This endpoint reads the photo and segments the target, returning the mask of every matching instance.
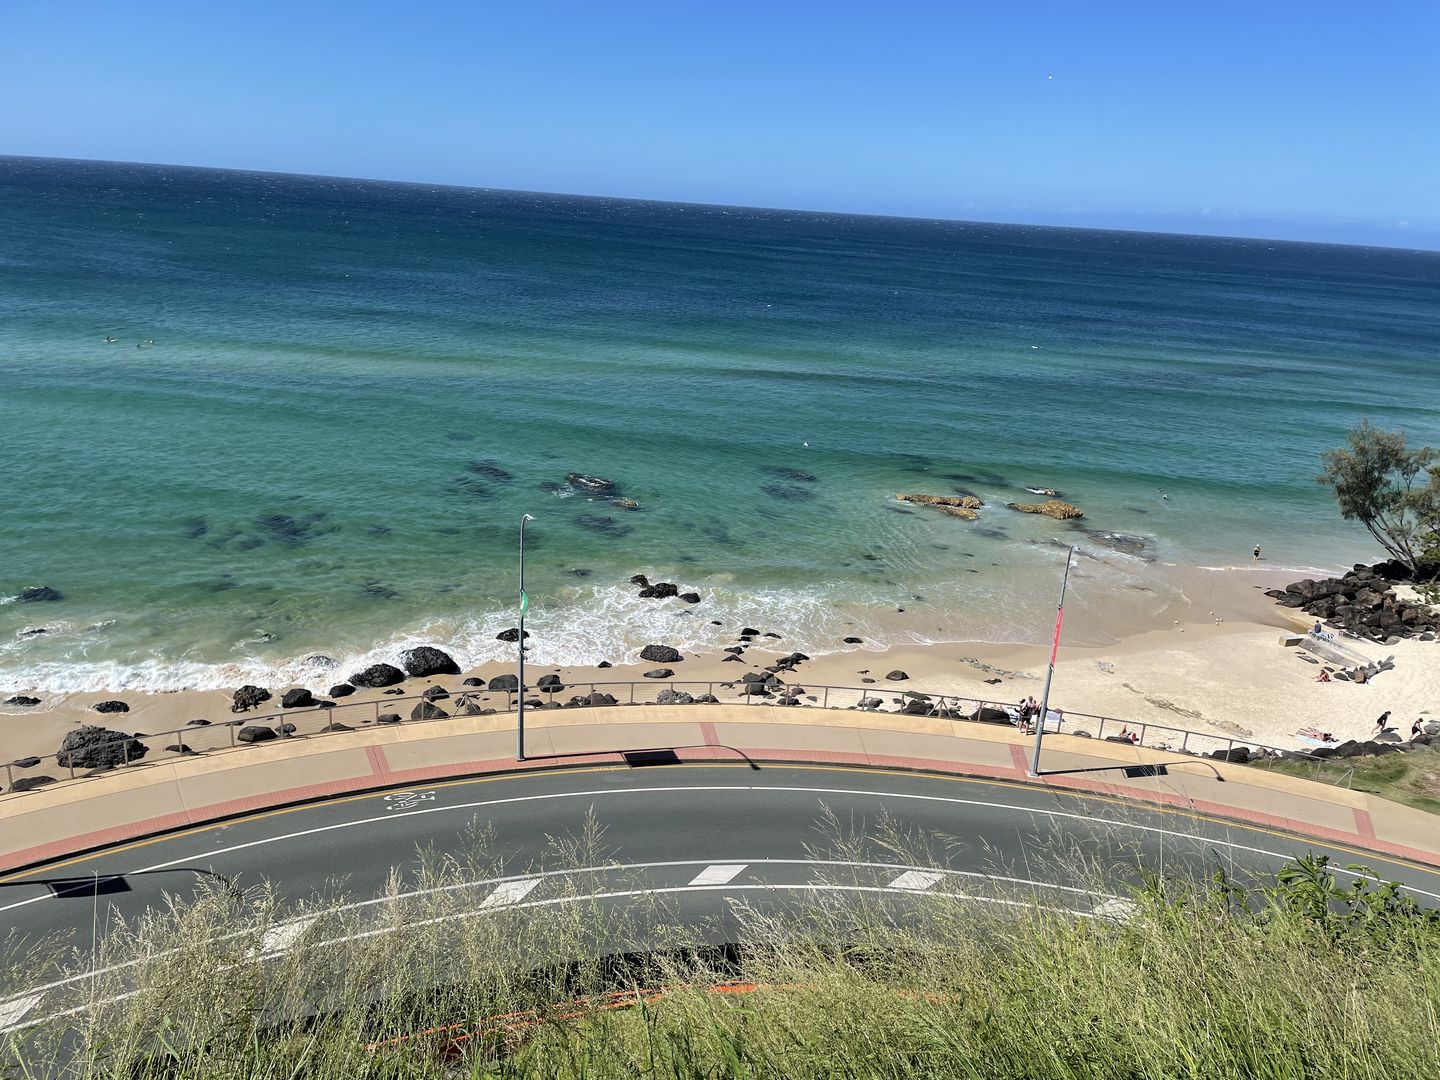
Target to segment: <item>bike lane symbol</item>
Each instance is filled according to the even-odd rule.
[[[434,790],[422,792],[409,791],[386,794],[383,798],[389,804],[386,808],[387,811],[407,810],[413,808],[423,801],[434,801],[436,794]]]

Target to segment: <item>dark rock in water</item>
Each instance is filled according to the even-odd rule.
[[[243,727],[236,735],[238,741],[248,743],[256,743],[278,739],[278,733],[270,727],[257,725]]]
[[[283,514],[266,515],[258,519],[257,523],[272,541],[291,546],[301,546],[307,544],[321,536],[334,531],[334,527],[320,527],[327,516],[324,512],[308,514],[298,518]]]
[[[38,775],[29,777],[23,777],[15,780],[10,790],[17,793],[33,790],[56,782],[56,778],[46,775]]]
[[[597,664],[597,668],[606,669],[613,667],[611,662],[603,660]]]
[[[187,722],[187,726],[196,726],[201,727],[206,726],[210,726],[211,722],[207,719],[201,718],[194,719]]]
[[[451,656],[440,649],[430,646],[421,646],[401,652],[400,660],[407,674],[412,677],[430,677],[436,675],[455,675],[460,674],[461,669]]]
[[[815,483],[818,479],[815,475],[800,469],[782,466],[766,466],[763,471],[786,480],[802,483]]]
[[[503,631],[496,635],[496,640],[512,643],[519,642],[521,631],[517,628],[513,627]],[[529,631],[525,631],[524,635],[527,640],[531,636]]]
[[[378,724],[389,725],[401,723],[402,719],[399,714],[393,713],[386,713],[378,716],[375,722]]]
[[[48,602],[59,601],[63,599],[63,594],[49,586],[24,588],[18,595],[18,602]]]
[[[13,767],[24,769],[33,767],[41,763],[41,758],[37,756],[30,756],[18,759],[10,763]]]
[[[393,531],[391,527],[382,523],[373,523],[368,526],[366,531],[370,536],[377,537],[382,537],[388,535]]]
[[[117,700],[107,700],[93,704],[92,709],[97,712],[109,714],[112,713],[127,713],[130,707],[125,702]]]
[[[719,620],[712,620],[710,625],[717,626],[724,626],[723,622]]]
[[[896,669],[888,673],[885,678],[890,681],[904,681],[909,679],[908,675],[904,670]]]
[[[697,604],[701,602],[701,596],[696,592],[687,592],[678,594],[677,598],[686,603],[693,604]]]
[[[473,440],[475,436],[471,433],[465,432],[452,432],[446,432],[445,438],[450,441],[461,442],[469,441]]]
[[[480,475],[496,483],[507,484],[513,482],[514,477],[492,460],[473,460],[465,467],[471,472]]]
[[[656,703],[661,705],[680,704],[692,704],[695,700],[689,693],[668,688],[664,688],[657,694]]]
[[[762,636],[769,639],[781,640],[781,635],[777,633],[773,632],[765,632]]]
[[[480,687],[485,685],[485,681],[479,678],[473,677],[463,680],[462,686]]]
[[[25,628],[20,631],[18,635],[21,639],[25,639],[50,634],[50,629],[42,627]]]
[[[863,643],[863,639],[853,636],[850,636],[843,638],[843,643],[850,644],[858,644]]]
[[[354,694],[356,689],[353,685],[346,683],[342,683],[331,686],[328,692],[331,697],[346,697]]]
[[[514,674],[502,674],[491,679],[488,685],[488,690],[493,691],[514,691],[519,689],[518,676]]]
[[[1083,530],[1085,534],[1097,543],[1123,554],[1136,557],[1147,557],[1151,543],[1144,537],[1128,534],[1095,530]]]
[[[593,496],[606,498],[616,496],[620,494],[619,488],[614,481],[606,478],[571,472],[566,478],[567,482],[571,487]]]
[[[658,668],[644,673],[644,677],[652,679],[664,679],[672,677],[675,674],[673,670],[668,668]]]
[[[650,583],[646,575],[641,574],[637,574],[632,576],[629,580],[631,584],[639,586],[643,588],[649,587]]]
[[[181,523],[181,529],[184,536],[188,539],[198,539],[204,537],[209,531],[208,522],[203,518],[190,518]]]
[[[743,627],[740,632],[740,636],[748,636],[752,637],[757,636],[761,633],[756,629],[749,627]]]
[[[451,694],[442,687],[434,686],[429,688],[422,693],[422,698],[428,701],[440,700],[449,698]]]
[[[148,748],[132,735],[91,725],[84,725],[67,732],[61,744],[57,759],[60,766],[69,768],[104,769],[140,760],[148,752]]]
[[[304,658],[303,663],[308,666],[320,670],[329,670],[338,666],[338,662],[334,658],[321,654],[313,654]]]
[[[404,681],[405,673],[394,665],[379,663],[351,676],[348,681],[357,687],[376,688],[391,686]]]
[[[569,572],[570,575],[577,578],[587,578],[591,576],[593,572],[589,569],[583,568],[572,568]]]
[[[678,596],[679,590],[677,584],[666,582],[659,582],[642,588],[638,595],[643,598],[651,598],[664,599]]]
[[[450,715],[427,699],[416,704],[410,715],[411,720],[429,720],[446,718]]]
[[[405,694],[405,690],[401,687],[394,687],[382,691],[382,694],[389,696],[402,696]]]
[[[575,523],[586,529],[608,536],[617,538],[626,536],[633,532],[633,527],[621,524],[611,517],[603,515],[583,514],[575,517]]]
[[[389,601],[398,599],[400,595],[397,591],[378,581],[370,581],[360,587],[360,592],[369,599],[381,601]]]
[[[33,706],[41,703],[41,699],[32,696],[22,695],[15,695],[5,700],[3,704],[7,706]]]
[[[643,648],[640,653],[640,658],[645,661],[657,663],[671,663],[683,661],[683,657],[680,652],[672,647],[656,644],[651,644]]]
[[[777,483],[763,484],[760,490],[765,494],[773,498],[785,501],[807,501],[815,498],[815,492],[808,487],[797,484]]]
[[[285,709],[311,707],[316,703],[311,691],[304,688],[296,688],[288,691],[283,696],[281,704]]]

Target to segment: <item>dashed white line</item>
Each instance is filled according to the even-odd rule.
[[[909,870],[902,873],[889,883],[888,888],[912,891],[921,891],[931,888],[942,879],[943,874],[935,872]]]
[[[480,903],[480,909],[489,909],[516,904],[541,883],[539,877],[531,877],[502,883]]]
[[[731,881],[746,868],[747,864],[713,864],[705,868],[690,881],[689,885],[714,885],[725,884]]]

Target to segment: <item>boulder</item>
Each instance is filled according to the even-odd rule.
[[[386,713],[377,716],[375,723],[383,725],[391,725],[401,723],[402,719],[398,713]]]
[[[719,699],[712,694],[706,694],[697,696],[694,700],[697,703],[719,704]]]
[[[256,743],[278,739],[278,733],[270,727],[258,725],[242,727],[236,736],[238,741],[248,743]]]
[[[491,691],[515,691],[519,689],[518,677],[514,674],[504,674],[491,679],[487,688]]]
[[[403,687],[396,686],[382,691],[382,694],[388,696],[404,696],[406,692]]]
[[[744,646],[731,646],[733,647],[728,647],[723,650],[725,652],[737,656],[741,655],[745,650]]]
[[[981,706],[971,714],[970,719],[974,721],[993,723],[1010,723],[1009,715],[1005,710],[987,706]]]
[[[411,720],[419,721],[446,718],[449,714],[428,700],[422,700],[415,706],[410,715]]]
[[[749,682],[739,684],[735,687],[736,691],[742,695],[747,696],[770,696],[770,691],[763,683]]]
[[[349,731],[354,730],[351,726],[338,722],[331,721],[320,730],[326,732],[330,732]]]
[[[643,648],[640,653],[640,659],[654,663],[671,663],[683,661],[683,657],[679,651],[671,647],[663,645],[651,644]]]
[[[548,674],[540,677],[537,681],[538,688],[548,693],[556,693],[563,692],[565,687],[559,675],[555,674]]]
[[[412,677],[431,677],[437,675],[459,675],[461,670],[452,657],[440,649],[430,646],[420,646],[401,652],[400,660],[406,673]]]
[[[596,691],[590,694],[583,699],[586,706],[612,706],[617,704],[616,699],[610,694]]]
[[[664,688],[657,694],[656,703],[661,705],[682,704],[692,704],[695,700],[689,693],[668,688]]]
[[[346,697],[354,694],[356,689],[353,685],[346,683],[342,683],[331,686],[328,692],[331,697]]]
[[[257,686],[247,684],[236,690],[233,695],[232,712],[244,712],[256,707],[271,699],[271,694],[267,689]]]
[[[512,643],[517,643],[520,639],[521,630],[513,626],[512,628],[505,630],[496,635],[496,640]],[[531,636],[529,631],[525,631],[524,635],[527,640]]]
[[[1218,750],[1209,755],[1214,759],[1232,763],[1245,764],[1251,760],[1251,751],[1247,747],[1237,746],[1222,750]]]
[[[859,644],[863,643],[863,638],[852,636],[848,636],[842,639],[844,644]]]
[[[450,696],[449,692],[442,687],[436,686],[432,686],[424,691],[421,696],[425,701],[434,701],[449,698]]]
[[[371,666],[358,673],[351,675],[348,681],[357,687],[376,688],[392,686],[403,681],[405,677],[405,673],[394,665],[380,663]]]
[[[463,686],[476,687],[481,687],[485,686],[485,680],[474,677],[464,679],[462,684]]]
[[[50,586],[27,587],[18,594],[18,602],[51,602],[63,600],[63,594]]]
[[[25,707],[37,705],[41,703],[40,699],[32,696],[22,695],[15,695],[5,700],[3,704],[7,706],[23,706]]]
[[[56,782],[56,778],[46,775],[35,775],[37,776],[23,777],[15,780],[10,790],[17,793],[33,790]]]
[[[883,704],[883,700],[877,697],[863,697],[858,703],[857,707],[861,709],[872,710],[880,708]]]
[[[754,637],[759,636],[760,632],[756,629],[749,627],[745,627],[740,630],[739,636],[744,637]]]
[[[614,667],[611,662],[603,660],[596,665],[598,669],[606,669]]]
[[[678,586],[673,583],[665,582],[659,582],[641,589],[639,596],[643,598],[654,598],[661,599],[675,597],[679,594]]]
[[[677,598],[682,601],[693,605],[701,602],[701,596],[697,592],[692,592],[678,593]]]
[[[117,700],[107,700],[95,703],[92,707],[94,711],[105,714],[126,713],[129,711],[129,706],[125,702]]]
[[[941,496],[922,494],[897,494],[896,499],[913,504],[965,509],[972,512],[984,506],[983,501],[974,495],[952,496]]]
[[[1007,503],[1008,508],[1024,513],[1039,514],[1059,520],[1077,519],[1083,516],[1083,512],[1080,508],[1058,499],[1049,499],[1040,503]]]
[[[187,726],[210,726],[211,722],[207,719],[201,718],[194,719],[187,722]]]
[[[284,694],[281,704],[284,709],[311,707],[316,703],[311,691],[304,688],[296,688],[288,691]]]
[[[909,679],[908,675],[904,670],[896,669],[888,673],[885,678],[890,681],[904,681]]]
[[[183,756],[188,756],[196,754],[195,750],[183,744],[177,743],[168,745],[164,749],[168,752],[177,753]]]
[[[648,578],[642,574],[636,574],[629,579],[630,583],[644,588],[650,585]]]
[[[643,673],[643,677],[651,679],[664,679],[673,677],[674,673],[673,669],[667,668],[659,668]]]
[[[12,761],[10,764],[14,767],[23,769],[28,768],[32,768],[41,763],[41,758],[37,756],[28,756]]]

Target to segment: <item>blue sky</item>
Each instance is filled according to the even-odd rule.
[[[1377,3],[1039,3],[1011,0],[988,3],[729,3],[365,2],[174,3],[162,0],[0,0],[0,153],[160,162],[765,206],[1385,244],[1440,249],[1440,1]]]

